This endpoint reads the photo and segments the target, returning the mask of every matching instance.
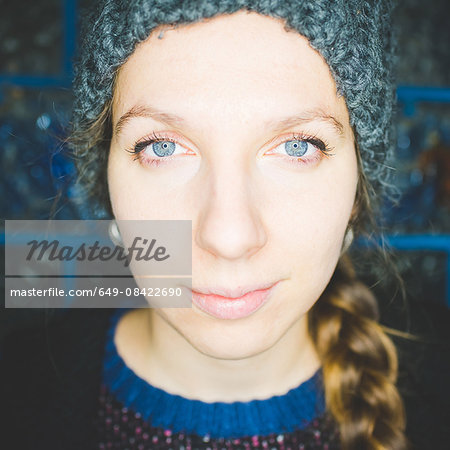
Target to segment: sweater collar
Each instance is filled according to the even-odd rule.
[[[125,406],[138,412],[154,426],[160,426],[176,432],[184,430],[188,432],[224,438],[249,435],[267,435],[273,433],[291,432],[297,429],[303,429],[315,418],[321,416],[325,411],[325,404],[323,386],[323,376],[321,368],[310,378],[296,387],[289,390],[286,394],[274,396],[263,400],[253,400],[246,402],[237,401],[229,403],[221,402],[210,403],[186,398],[179,395],[169,393],[148,383],[129,368],[118,353],[114,340],[117,323],[125,312],[131,308],[118,308],[111,317],[108,331],[102,375],[104,383],[112,394]]]

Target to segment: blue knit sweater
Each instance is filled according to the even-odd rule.
[[[108,333],[104,359],[100,400],[97,422],[99,448],[135,448],[139,449],[154,448],[211,448],[312,448],[338,449],[337,428],[325,410],[322,371],[318,371],[309,379],[284,394],[263,400],[254,400],[247,402],[219,402],[209,403],[171,394],[148,383],[130,369],[118,353],[114,341],[115,329],[120,318],[129,309],[119,309],[112,315]]]

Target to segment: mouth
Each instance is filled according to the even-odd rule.
[[[269,299],[276,286],[279,282],[275,282],[264,288],[248,291],[240,296],[223,296],[216,293],[204,293],[209,290],[203,289],[201,293],[192,288],[192,302],[200,309],[204,312],[216,318],[225,319],[237,319],[246,317],[252,314],[262,307]],[[221,289],[221,293],[225,292]]]

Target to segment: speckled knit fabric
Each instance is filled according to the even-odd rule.
[[[114,77],[120,67],[133,52],[138,43],[144,41],[155,28],[162,24],[180,25],[196,22],[222,14],[231,14],[242,9],[285,20],[288,27],[307,37],[312,47],[324,57],[336,82],[339,93],[345,98],[362,158],[363,169],[373,188],[368,194],[375,197],[386,191],[391,170],[388,163],[394,149],[392,117],[395,98],[392,66],[394,61],[394,40],[390,19],[393,2],[389,0],[200,0],[189,1],[167,0],[100,0],[97,8],[84,22],[84,37],[75,69],[73,123],[74,134],[85,135],[85,139],[78,139],[74,149],[77,158],[83,166],[83,173],[80,182],[100,203],[107,202],[105,172],[108,135],[103,142],[92,149],[92,137],[88,132],[113,94]],[[97,208],[97,215],[102,209]]]
[[[282,395],[263,400],[227,403],[220,402],[208,403],[189,399],[168,393],[147,383],[128,368],[118,353],[113,340],[117,323],[126,309],[115,312],[108,333],[96,425],[98,432],[98,449],[191,449],[305,449],[339,449],[339,442],[337,426],[325,409],[322,375],[320,370],[309,379]]]

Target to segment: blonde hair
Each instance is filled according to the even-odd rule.
[[[342,445],[344,449],[377,449],[399,450],[407,448],[407,443],[404,433],[406,419],[403,403],[395,385],[397,378],[397,356],[395,347],[378,322],[379,317],[376,299],[367,287],[357,280],[348,258],[342,257],[332,279],[321,297],[310,310],[308,317],[310,334],[322,363],[327,408],[339,424]]]
[[[309,332],[321,361],[322,365],[327,410],[331,413],[339,426],[342,447],[346,450],[403,450],[411,447],[405,436],[406,416],[403,402],[396,387],[398,364],[396,348],[380,324],[378,306],[375,296],[357,277],[350,258],[347,254],[342,254],[332,278],[322,295],[308,313]],[[370,202],[368,192],[369,186],[362,169],[359,149],[356,148],[359,178],[354,210],[349,225],[359,235],[368,237],[380,236],[374,219],[373,206]]]

